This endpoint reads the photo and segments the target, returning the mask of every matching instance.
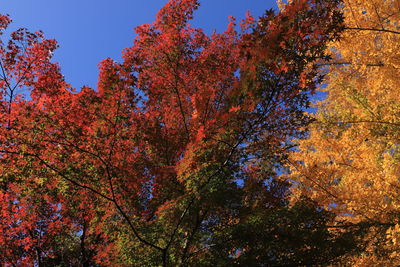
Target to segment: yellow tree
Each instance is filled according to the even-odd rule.
[[[321,67],[327,71],[326,84],[322,90],[326,91],[328,97],[316,104],[315,122],[310,126],[308,139],[298,140],[299,148],[287,161],[292,170],[290,177],[293,181],[294,198],[306,194],[323,206],[336,212],[338,225],[332,228],[338,229],[345,222],[345,228],[358,227],[366,231],[365,240],[365,252],[351,259],[351,264],[356,266],[375,265],[400,265],[400,245],[397,240],[400,236],[400,57],[400,0],[344,0],[343,7],[346,29],[340,41],[331,44],[332,62],[328,63],[321,62]]]

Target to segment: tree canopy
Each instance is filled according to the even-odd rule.
[[[363,228],[366,233],[364,240],[364,251],[349,261],[355,266],[394,266],[399,264],[398,245],[397,239],[399,232],[399,203],[398,199],[399,189],[399,118],[400,104],[398,84],[399,68],[399,36],[400,5],[399,1],[371,1],[349,0],[344,2],[345,31],[341,35],[341,39],[329,45],[333,60],[327,66],[326,88],[327,98],[316,104],[318,112],[313,116],[316,121],[310,127],[309,138],[299,141],[299,152],[293,153],[290,159],[293,171],[292,176],[296,183],[294,194],[307,195],[336,214],[338,223],[345,221],[357,228]]]
[[[193,28],[189,23],[200,4],[198,0],[169,0],[159,12],[154,22],[137,27],[133,45],[123,50],[123,62],[106,59],[99,63],[100,71],[97,88],[73,89],[66,81],[59,66],[50,59],[57,46],[57,41],[46,39],[42,33],[21,29],[9,34],[7,28],[12,21],[7,15],[0,16],[0,226],[0,263],[7,266],[308,266],[385,264],[397,262],[399,228],[397,207],[398,179],[398,120],[399,108],[396,78],[398,73],[398,18],[400,7],[398,1],[320,0],[279,1],[280,11],[267,10],[259,19],[248,14],[239,24],[232,17],[225,32],[208,35],[200,28]],[[308,113],[311,97],[319,90],[326,90],[327,98],[316,105],[317,113]]]

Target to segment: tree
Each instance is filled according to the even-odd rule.
[[[328,232],[324,227],[316,231],[309,226],[327,224],[331,217],[306,201],[290,209],[284,199],[288,184],[276,180],[277,173],[292,145],[290,138],[304,136],[303,128],[310,118],[301,111],[308,106],[308,95],[313,92],[323,76],[318,72],[317,59],[328,59],[324,49],[328,42],[337,39],[342,27],[338,1],[296,0],[279,13],[269,11],[257,21],[248,15],[237,32],[233,18],[225,32],[208,36],[200,29],[194,29],[188,23],[199,4],[196,0],[170,0],[158,14],[155,22],[138,27],[134,45],[123,52],[123,64],[107,59],[100,63],[100,75],[97,90],[85,87],[77,93],[65,82],[57,65],[49,60],[56,45],[54,41],[42,39],[42,35],[20,31],[12,35],[8,46],[2,46],[3,70],[2,80],[1,169],[4,173],[3,210],[7,213],[2,218],[3,234],[0,242],[19,246],[4,249],[5,264],[42,263],[44,259],[51,264],[69,264],[58,259],[78,255],[79,265],[90,266],[95,261],[102,265],[178,266],[207,265],[207,257],[217,259],[223,264],[241,265],[250,263],[262,266],[275,260],[277,265],[297,261],[293,253],[321,253],[320,261],[330,262],[343,252],[337,250],[326,252],[317,249],[317,244],[327,241],[334,244],[343,237]],[[264,254],[269,245],[279,252],[279,246],[265,242],[269,235],[276,232],[272,224],[280,215],[295,223],[302,222],[304,214],[311,214],[297,229],[314,236],[276,256]],[[248,237],[256,234],[252,227],[264,233],[257,241],[257,248],[250,248]],[[29,97],[15,96],[15,90],[19,85],[29,91]],[[38,232],[32,244],[25,231]],[[9,22],[8,17],[3,17],[3,31]],[[44,246],[44,235],[49,237],[49,247]],[[58,245],[71,241],[71,247]],[[280,229],[286,227],[284,222],[279,222]],[[265,262],[255,262],[261,256]]]
[[[345,30],[339,42],[334,42],[329,46],[334,58],[331,63],[323,64],[329,67],[326,83],[327,98],[316,105],[318,111],[315,115],[316,120],[310,128],[309,138],[300,141],[300,151],[293,154],[290,160],[293,170],[297,193],[308,195],[318,203],[335,212],[339,221],[346,221],[356,225],[361,222],[367,232],[364,252],[351,260],[352,264],[364,266],[379,265],[399,265],[397,236],[398,232],[399,206],[398,198],[399,192],[398,170],[399,166],[399,115],[400,101],[398,92],[399,38],[398,24],[400,20],[399,1],[361,1],[352,0],[344,2]]]

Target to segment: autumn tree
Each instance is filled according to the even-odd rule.
[[[279,14],[269,10],[257,21],[248,14],[238,30],[232,17],[226,32],[209,35],[187,24],[200,4],[195,0],[171,0],[158,12],[155,23],[138,26],[133,46],[124,50],[122,64],[109,59],[100,62],[100,75],[97,89],[84,87],[78,93],[66,83],[57,64],[50,62],[51,53],[56,47],[55,41],[43,39],[41,33],[29,33],[23,30],[13,33],[8,44],[1,46],[2,70],[1,84],[2,92],[0,163],[2,178],[1,252],[6,265],[37,264],[66,264],[114,266],[207,266],[214,262],[223,265],[245,265],[328,264],[353,244],[340,233],[329,232],[325,226],[333,217],[313,202],[303,198],[291,208],[287,204],[288,184],[275,178],[293,145],[291,138],[304,136],[304,127],[311,119],[302,111],[309,106],[309,94],[314,92],[324,75],[319,70],[318,60],[328,60],[325,50],[327,44],[337,39],[342,28],[340,1],[299,0],[288,4]],[[2,32],[11,21],[3,15]],[[17,89],[24,89],[28,94],[18,94]]]
[[[399,264],[399,245],[397,240],[399,233],[399,152],[400,102],[398,85],[399,69],[399,43],[400,1],[370,1],[348,0],[344,2],[345,30],[340,41],[330,43],[330,50],[334,59],[329,63],[320,62],[327,70],[326,88],[327,98],[316,104],[317,112],[308,139],[299,141],[301,150],[292,156],[289,163],[292,167],[296,194],[305,194],[336,213],[338,223],[344,221],[351,224],[356,228],[363,227],[367,233],[363,253],[356,257],[352,257],[347,264],[358,266],[393,266]]]

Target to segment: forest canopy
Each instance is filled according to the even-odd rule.
[[[12,32],[7,30],[12,18],[0,14],[0,264],[6,266],[353,266],[394,266],[400,264],[399,243],[399,153],[400,103],[397,79],[399,72],[400,1],[396,0],[304,0],[278,1],[279,10],[266,10],[263,16],[255,18],[249,14],[239,23],[232,17],[226,31],[208,35],[200,28],[194,28],[189,23],[201,2],[196,0],[169,0],[158,13],[154,22],[138,26],[133,45],[123,50],[121,63],[108,58],[101,61],[97,87],[71,88],[52,56],[58,45],[55,40],[46,39],[43,33],[22,29]],[[314,94],[324,90],[326,99],[313,104]]]

